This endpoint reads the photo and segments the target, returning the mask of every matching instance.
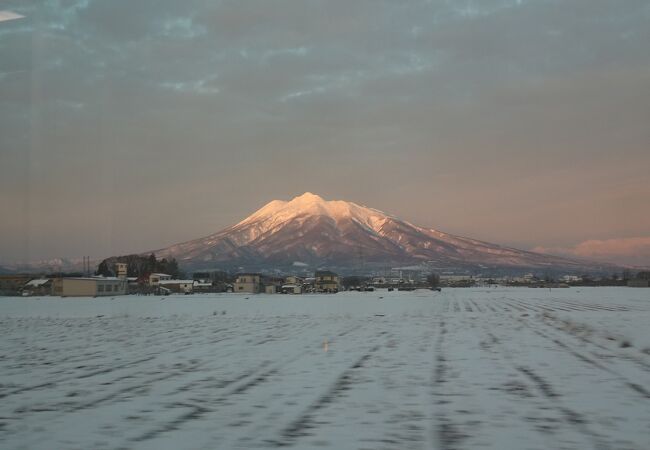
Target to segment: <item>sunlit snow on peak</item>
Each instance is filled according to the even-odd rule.
[[[307,202],[322,202],[326,201],[323,198],[316,194],[314,194],[310,192],[305,192],[305,193],[292,199],[292,201]]]
[[[350,202],[338,200],[327,201],[318,195],[310,192],[306,192],[288,202],[279,200],[272,201],[235,226],[235,228],[256,223],[255,235],[263,234],[282,224],[292,220],[317,216],[329,218],[337,223],[346,220],[352,220],[370,229],[375,232],[379,231],[381,227],[391,216],[381,211]]]

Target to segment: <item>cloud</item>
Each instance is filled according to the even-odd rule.
[[[192,81],[162,82],[158,85],[162,88],[171,90],[180,93],[211,94],[217,94],[221,91],[219,88],[213,85],[217,78],[213,76],[208,78]]]
[[[205,35],[207,31],[206,27],[199,25],[195,25],[193,17],[178,17],[174,18],[167,18],[162,23],[162,32],[161,34],[167,37],[189,39],[193,39]]]
[[[5,21],[14,20],[24,18],[24,16],[10,11],[0,11],[0,22]]]
[[[600,240],[588,240],[580,243],[572,247],[535,247],[533,251],[542,253],[564,255],[630,265],[645,266],[650,266],[650,236],[646,237],[618,238]]]
[[[6,0],[1,7],[26,17],[0,23],[0,200],[10,201],[14,222],[0,221],[0,254],[7,258],[51,257],[60,255],[111,254],[158,247],[210,233],[240,220],[261,203],[310,190],[375,206],[416,223],[486,240],[525,247],[581,242],[588,236],[648,236],[650,212],[641,206],[650,194],[649,153],[650,64],[648,54],[650,6],[646,0],[581,0],[569,1],[484,0],[399,2],[387,0],[253,0],[247,1],[167,0]],[[150,201],[177,194],[182,210],[170,215],[164,206]],[[48,209],[54,195],[69,205],[66,214],[53,215]],[[93,183],[77,182],[79,173],[93,173]],[[94,205],[103,207],[97,214],[87,214]]]
[[[298,47],[296,48],[290,48],[274,49],[268,50],[263,54],[262,59],[263,61],[267,61],[273,58],[278,57],[285,56],[302,57],[307,55],[310,50],[305,47]]]

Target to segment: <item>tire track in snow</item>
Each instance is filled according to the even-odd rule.
[[[460,424],[453,421],[446,410],[445,405],[451,402],[445,398],[449,395],[445,390],[444,385],[448,380],[449,367],[446,354],[445,344],[446,336],[448,332],[445,321],[441,320],[439,324],[439,330],[438,338],[435,345],[435,360],[433,376],[433,383],[435,402],[438,411],[435,416],[434,431],[434,439],[441,450],[457,450],[464,440],[470,437],[462,429]]]
[[[609,357],[615,358],[619,358],[623,360],[628,360],[637,365],[645,371],[650,373],[650,364],[642,359],[640,358],[647,355],[641,351],[641,355],[637,356],[631,355],[628,353],[621,353],[611,348],[596,342],[574,331],[576,327],[585,327],[581,325],[549,315],[543,315],[540,321],[550,328],[558,331],[569,337],[577,339],[586,344],[590,345],[607,352]],[[595,351],[590,351],[594,356],[598,357]]]
[[[431,405],[425,401],[418,405],[418,401],[401,401],[416,396],[420,397],[429,393],[431,386],[431,365],[433,361],[433,348],[439,330],[437,324],[428,320],[426,324],[425,333],[416,337],[420,343],[418,350],[423,359],[415,360],[410,352],[397,352],[393,350],[399,345],[390,339],[387,344],[387,362],[391,362],[388,367],[399,365],[408,366],[410,374],[407,378],[402,375],[396,375],[398,386],[391,389],[398,389],[400,394],[399,399],[390,418],[385,419],[385,427],[382,427],[382,436],[377,439],[368,439],[367,441],[382,448],[418,449],[429,448],[433,446],[432,435],[426,424],[431,422],[432,417],[428,412]],[[404,349],[412,348],[414,344],[402,340],[403,336],[399,337]],[[395,360],[396,356],[402,356],[402,360]],[[414,391],[424,391],[417,395]],[[379,364],[382,358],[378,356]],[[386,365],[382,369],[386,369]]]
[[[549,382],[535,371],[528,367],[520,366],[516,368],[531,380],[556,411],[561,413],[566,423],[570,424],[582,434],[588,437],[592,440],[595,449],[600,450],[607,450],[612,448],[608,443],[604,441],[604,437],[590,429],[587,425],[589,422],[583,415],[568,407],[560,405],[559,402],[561,395],[557,393]]]
[[[639,392],[645,392],[644,396],[650,397],[644,389],[639,390],[640,384],[630,381],[628,378],[612,368],[581,353],[567,343],[540,330],[532,326],[528,321],[520,320],[520,322],[537,335],[546,339],[581,361],[615,376],[626,385],[638,393]],[[628,359],[633,362],[640,362],[644,371],[648,372],[648,367],[642,361],[638,361],[613,353],[610,355],[614,358]],[[588,339],[585,343],[593,344]],[[548,326],[553,329],[556,329],[550,325],[546,324]],[[577,338],[572,334],[568,334],[572,337]],[[609,350],[605,348],[599,347],[602,349]],[[541,323],[546,323],[542,321]]]
[[[483,308],[478,305],[474,300],[469,300],[477,310],[481,313],[483,313],[484,312]]]
[[[547,398],[559,397],[559,394],[554,391],[552,386],[531,370],[524,366],[518,366],[514,360],[511,353],[507,351],[499,338],[491,332],[486,323],[481,324],[488,339],[481,340],[480,347],[483,351],[489,352],[496,357],[491,362],[504,374],[500,374],[499,379],[508,380],[499,386],[492,387],[487,389],[507,394],[508,401],[516,402],[515,407],[507,404],[500,410],[498,415],[507,414],[511,415],[522,409],[520,403],[524,402],[531,403],[536,410],[549,409],[548,407],[540,408],[534,403],[538,397],[534,393],[535,386],[543,392]],[[560,419],[543,415],[538,417],[516,415],[516,420],[521,420],[524,427],[530,427],[530,430],[542,435],[545,441],[554,436],[553,432],[561,422]],[[561,446],[560,442],[554,442],[553,444],[545,443],[544,448],[557,448]],[[532,382],[532,386],[526,382]]]
[[[503,340],[498,338],[493,333],[487,332],[492,338],[492,342],[500,348],[498,353],[502,356],[504,361],[508,362],[512,369],[526,377],[536,387],[551,409],[555,411],[564,421],[567,424],[581,435],[588,439],[597,450],[608,450],[613,448],[605,439],[605,437],[591,429],[588,425],[590,421],[582,414],[562,404],[562,395],[559,391],[543,374],[529,366],[521,363],[513,359],[513,352],[507,350],[503,344]],[[516,317],[510,316],[513,322],[519,319]]]
[[[231,382],[227,382],[223,385],[226,387],[241,381],[243,384],[236,386],[228,392],[221,395],[214,399],[194,399],[194,403],[180,402],[171,404],[175,407],[182,406],[188,406],[191,410],[165,423],[134,438],[129,440],[133,442],[141,442],[156,438],[163,434],[176,430],[186,423],[202,417],[207,413],[213,412],[216,410],[205,405],[209,403],[219,405],[225,403],[231,396],[240,395],[261,384],[267,382],[270,377],[277,374],[283,366],[291,363],[299,359],[310,351],[306,350],[295,356],[275,365],[267,370],[249,371],[246,372]],[[262,364],[260,368],[268,367],[268,364]]]
[[[126,368],[138,365],[155,359],[155,357],[147,357],[115,366],[84,373],[79,375],[75,375],[35,385],[27,386],[22,387],[8,392],[0,393],[0,399],[2,399],[10,396],[48,387],[52,387],[62,383],[88,378],[99,375],[107,374]]]
[[[204,378],[191,381],[184,384],[172,391],[164,395],[171,396],[187,391],[196,387],[206,387],[210,389],[214,388],[218,389],[222,389],[247,377],[253,373],[262,369],[270,364],[270,362],[264,362],[250,371],[226,379],[220,380],[208,379]],[[266,343],[289,339],[299,335],[310,329],[311,323],[308,323],[294,330],[287,334],[280,336],[274,336],[277,338],[267,340]],[[227,352],[218,354],[214,358],[227,358],[233,355],[240,353],[240,347]],[[355,329],[356,327],[342,331],[338,336],[342,336]],[[260,345],[259,342],[253,345]],[[222,339],[217,340],[221,341]]]
[[[189,407],[190,411],[131,439],[132,442],[142,442],[156,438],[166,433],[177,430],[188,422],[201,418],[210,413],[216,412],[233,397],[242,395],[255,388],[267,382],[274,376],[278,375],[283,368],[311,353],[313,344],[306,349],[278,363],[272,365],[268,362],[264,362],[252,369],[232,378],[205,385],[193,384],[193,388],[222,389],[233,387],[228,391],[214,398],[193,399],[191,404],[186,401],[173,403],[171,407]],[[347,328],[336,335],[340,337],[352,332],[360,330],[359,325]],[[308,331],[308,327],[303,327],[302,331]],[[290,335],[297,335],[301,333],[293,333]]]
[[[301,415],[281,431],[278,439],[265,441],[270,445],[277,447],[286,447],[295,445],[297,440],[303,437],[309,436],[308,430],[315,426],[315,417],[319,411],[327,407],[333,403],[338,399],[344,396],[345,391],[350,390],[355,382],[354,379],[355,372],[359,369],[363,368],[368,359],[381,348],[377,344],[360,357],[349,367],[341,373],[330,388],[304,411]]]

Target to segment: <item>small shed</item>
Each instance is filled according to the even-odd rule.
[[[294,284],[286,284],[282,286],[282,293],[287,294],[302,294],[302,288],[300,285]]]

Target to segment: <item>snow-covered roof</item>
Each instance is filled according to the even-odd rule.
[[[104,280],[107,281],[117,281],[122,280],[122,278],[114,277],[95,276],[85,277],[81,276],[83,277],[63,277],[63,279],[87,280],[100,281]]]
[[[25,287],[36,287],[41,286],[46,284],[51,280],[49,279],[32,279],[34,280],[30,280],[27,284],[26,282]]]
[[[184,284],[194,284],[194,280],[161,280],[159,284],[164,285]]]

